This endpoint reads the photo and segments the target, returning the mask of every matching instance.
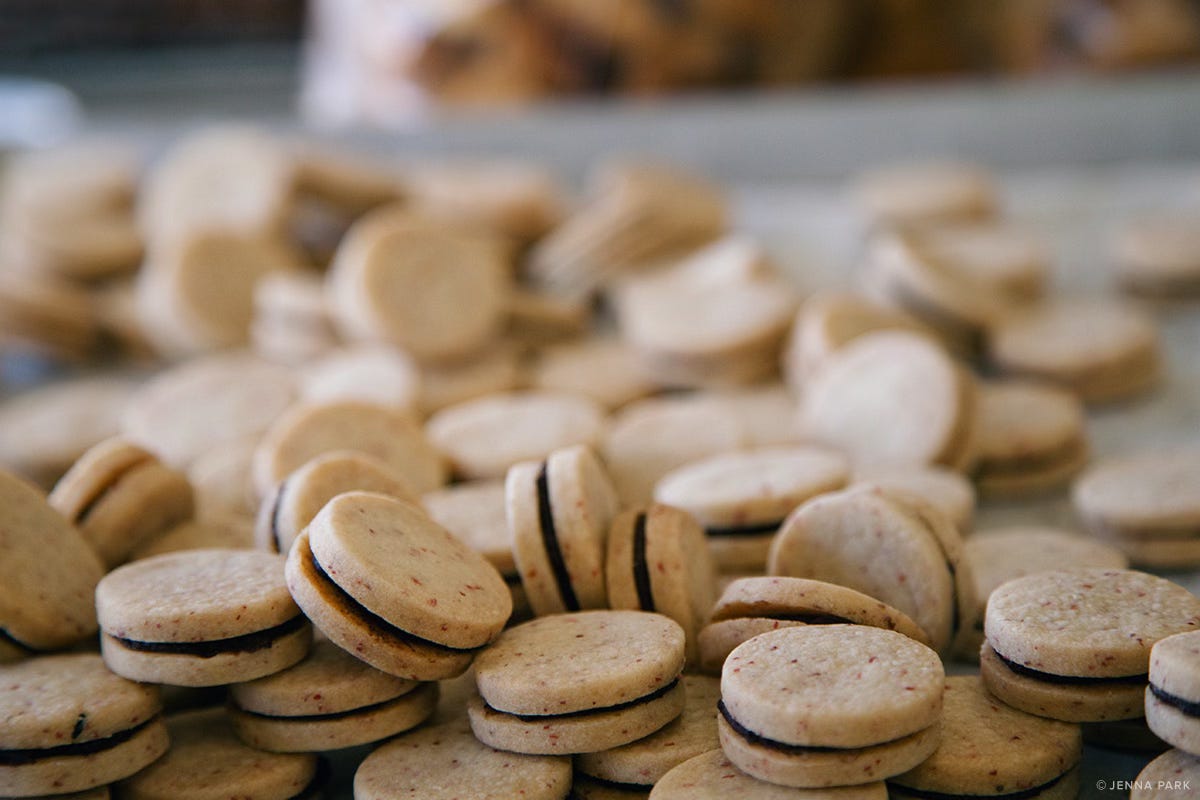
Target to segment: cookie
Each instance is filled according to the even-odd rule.
[[[996,216],[999,204],[998,191],[991,177],[983,167],[967,163],[947,162],[919,162],[878,167],[858,178],[854,190],[855,198],[871,219],[881,223],[896,225],[912,225],[936,222],[956,222],[985,220]]]
[[[306,402],[320,403],[344,400],[358,400],[416,413],[420,412],[421,390],[420,372],[412,359],[400,350],[376,345],[360,345],[327,353],[317,360],[302,367],[299,374],[301,396]]]
[[[695,663],[698,655],[696,637],[715,600],[715,568],[703,530],[690,514],[670,506],[657,504],[646,508],[630,509],[617,516],[609,531],[605,571],[609,607],[616,609],[637,609],[664,614],[678,623],[685,631],[689,663]]]
[[[457,676],[468,667],[475,655],[499,633],[511,614],[511,596],[501,576],[481,556],[430,519],[417,507],[399,499],[363,492],[350,492],[331,499],[298,537],[287,560],[287,584],[298,604],[332,642],[384,672],[413,680],[435,680]]]
[[[61,280],[7,269],[0,276],[0,343],[6,348],[52,362],[79,363],[96,354],[100,330],[98,313],[90,295],[82,288]]]
[[[1155,321],[1135,307],[1118,303],[1086,299],[1049,301],[1009,316],[990,330],[988,347],[991,360],[1004,375],[1042,379],[1074,391],[1086,403],[1103,403],[1129,399],[1147,392],[1160,380],[1162,369],[1159,335]]]
[[[545,461],[520,463],[510,469],[506,478],[506,513],[516,566],[533,612],[539,615],[606,607],[607,599],[604,568],[605,542],[617,505],[615,493],[603,468],[589,449],[583,446],[575,446],[553,452]]]
[[[354,796],[360,800],[398,800],[405,797],[420,797],[426,800],[456,800],[467,796],[481,800],[506,800],[517,797],[533,800],[562,800],[567,797],[571,782],[571,762],[566,756],[524,755],[494,749],[478,741],[465,721],[456,720],[419,730],[395,739],[377,749],[361,763],[354,776]]]
[[[976,390],[974,380],[941,349],[924,337],[906,332],[876,332],[859,337],[827,359],[820,370],[805,386],[801,421],[809,436],[844,450],[854,461],[935,464],[961,470],[969,467],[974,457]]]
[[[851,786],[833,787],[810,790],[787,787],[761,781],[746,774],[737,768],[719,748],[686,760],[666,774],[655,786],[650,796],[654,800],[723,800],[730,797],[736,797],[742,800],[843,800],[887,800],[887,789],[882,781]]]
[[[437,684],[411,681],[379,672],[325,639],[315,643],[304,660],[283,671],[250,682],[236,684],[230,688],[230,718],[239,738],[253,748],[274,752],[314,752],[340,749],[386,739],[421,724],[434,711],[438,696]]]
[[[608,409],[614,409],[653,393],[657,387],[653,374],[644,368],[635,351],[620,341],[601,337],[588,340],[558,344],[539,350],[530,371],[530,384],[534,389],[549,392],[580,395],[591,399]]]
[[[1122,289],[1136,294],[1155,297],[1168,298],[1192,294],[1200,290],[1200,233],[1200,220],[1186,214],[1176,213],[1133,220],[1127,223],[1118,234],[1112,246],[1113,256],[1116,263],[1116,277]]]
[[[92,654],[74,654],[42,657],[0,667],[0,719],[4,722],[0,740],[0,791],[5,796],[31,796],[88,790],[133,774],[161,756],[168,749],[167,731],[160,718],[161,702],[157,689],[120,678],[108,671],[99,656]]]
[[[1031,575],[1007,582],[994,591],[988,601],[985,622],[986,643],[981,654],[981,672],[989,691],[1011,706],[1042,716],[1069,721],[1106,721],[1142,717],[1151,646],[1168,635],[1200,629],[1200,600],[1185,589],[1165,579],[1129,570],[1072,569]]]
[[[960,474],[944,467],[932,466],[917,467],[908,465],[869,464],[855,466],[852,486],[858,487],[868,485],[882,490],[890,494],[908,494],[937,509],[950,519],[965,538],[972,531],[976,502],[976,493],[973,484]]]
[[[253,521],[243,517],[230,516],[222,518],[215,517],[187,520],[153,537],[130,553],[129,560],[133,561],[168,553],[200,549],[255,549]]]
[[[737,646],[761,634],[787,627],[798,627],[808,624],[797,620],[783,620],[766,617],[739,617],[720,621],[709,622],[699,632],[697,638],[698,660],[698,669],[702,674],[719,675],[727,657]]]
[[[99,443],[82,456],[60,480],[47,498],[51,506],[74,524],[108,567],[119,565],[138,547],[193,515],[194,497],[191,485],[183,474],[165,465],[151,453],[121,437],[114,437]]]
[[[325,296],[323,275],[316,270],[302,269],[271,271],[260,277],[253,288],[253,315],[249,330],[250,343],[255,351],[265,359],[291,365],[300,365],[320,357],[337,346],[338,339],[329,316]]]
[[[188,686],[210,686],[250,680],[282,670],[303,658],[311,641],[311,627],[289,595],[284,581],[282,556],[252,551],[207,549],[164,554],[128,564],[108,574],[96,588],[96,608],[102,632],[101,647],[107,666],[119,675],[143,682]]]
[[[721,747],[732,763],[754,777],[781,785],[814,788],[870,783],[902,773],[921,763],[937,749],[940,739],[944,672],[936,652],[899,633],[866,626],[811,625],[769,632],[740,645],[729,655],[722,672],[718,724]]]
[[[49,505],[39,490],[8,472],[0,471],[0,662],[13,660],[39,652],[64,648],[93,634],[98,629],[93,595],[97,584],[104,575],[104,565],[79,532]]]
[[[491,394],[513,391],[521,387],[525,380],[517,349],[502,341],[466,359],[444,364],[421,363],[419,367],[421,390],[421,408],[424,414],[431,414],[439,410]]]
[[[368,491],[393,497],[420,506],[419,499],[406,482],[389,464],[364,453],[347,450],[334,450],[317,456],[305,463],[282,480],[270,491],[261,504],[254,525],[254,539],[260,549],[287,554],[298,535],[333,497],[348,491]]]
[[[227,716],[221,708],[183,713],[167,718],[172,746],[165,756],[138,774],[119,783],[116,788],[119,797],[135,800],[172,800],[185,797],[197,800],[219,800],[233,796],[255,797],[264,800],[308,800],[318,797],[323,777],[318,758],[311,754],[266,753],[243,744],[236,736]]]
[[[222,443],[204,452],[189,465],[186,471],[187,477],[193,488],[196,516],[205,519],[214,518],[241,517],[252,521],[259,505],[257,494],[254,489],[251,475],[254,450],[258,442],[258,435],[251,435],[243,439]]]
[[[1170,800],[1193,790],[1200,782],[1200,758],[1177,749],[1173,749],[1153,760],[1138,774],[1130,793],[1131,800]]]
[[[1150,653],[1149,681],[1145,698],[1146,721],[1153,732],[1164,741],[1186,752],[1200,756],[1200,631],[1166,637],[1155,644]]]
[[[680,678],[685,656],[685,636],[678,624],[661,615],[637,611],[602,611],[543,617],[510,628],[476,660],[475,671],[479,695],[467,706],[474,735],[489,746],[529,754],[562,754],[595,752],[629,744],[658,730],[680,715],[684,706],[684,690]]]
[[[587,333],[592,313],[592,307],[585,301],[561,297],[527,286],[515,285],[510,288],[505,301],[506,324],[505,329],[506,337],[522,351],[578,340]]]
[[[449,461],[455,474],[464,479],[502,478],[511,466],[522,461],[542,459],[554,450],[580,444],[595,447],[603,434],[604,412],[594,401],[578,395],[544,392],[518,392],[487,396],[443,409],[429,419],[426,428],[428,439]]]
[[[703,525],[718,568],[724,572],[762,571],[776,531],[791,511],[812,497],[844,487],[849,476],[849,465],[841,454],[820,447],[798,447],[760,449],[714,456],[687,464],[666,474],[655,487],[655,501],[687,510]]]
[[[1003,797],[1015,794],[1031,798],[1076,798],[1079,791],[1079,765],[1082,754],[1080,726],[1038,717],[1007,707],[989,694],[977,676],[947,677],[943,697],[942,740],[937,750],[918,767],[888,780],[890,796],[901,798],[927,798],[930,794],[978,797]]]
[[[419,427],[408,414],[387,407],[360,401],[345,400],[323,403],[305,403],[294,406],[279,417],[262,438],[254,457],[253,470],[254,484],[263,497],[277,484],[316,456],[336,450],[356,451],[378,459],[388,466],[416,492],[429,491],[442,485],[446,479],[446,470],[441,458]]]
[[[726,413],[740,426],[746,447],[753,448],[800,444],[802,438],[797,418],[798,406],[797,399],[785,385],[779,382],[719,390],[712,393],[713,400],[723,405]]]
[[[1043,295],[1050,270],[1050,256],[1044,243],[1027,231],[1009,224],[994,222],[925,225],[911,232],[912,242],[927,260],[945,265],[987,291],[996,293],[1008,302],[1019,303],[1034,300]]]

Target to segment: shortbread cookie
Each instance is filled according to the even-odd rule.
[[[740,800],[887,800],[887,789],[882,781],[852,786],[830,787],[819,789],[798,789],[761,781],[746,774],[737,768],[720,749],[715,749],[680,764],[665,775],[655,786],[650,796],[653,800],[725,800],[730,797],[736,797]]]
[[[798,399],[781,381],[750,386],[719,390],[711,393],[712,399],[725,407],[725,412],[738,423],[747,447],[756,448],[800,444],[802,439],[798,418]]]
[[[301,395],[305,401],[318,403],[346,400],[358,400],[419,413],[421,398],[421,378],[417,365],[402,350],[376,345],[360,345],[327,353],[317,360],[304,366],[299,373]]]
[[[315,270],[293,269],[269,271],[255,283],[253,293],[253,316],[249,329],[249,338],[254,350],[267,360],[296,365],[307,363],[324,355],[338,346],[338,338],[328,314],[323,274]]]
[[[1193,790],[1200,782],[1200,758],[1177,749],[1173,749],[1153,760],[1138,774],[1130,794],[1130,800],[1172,800]]]
[[[506,325],[506,336],[520,350],[535,349],[540,347],[571,343],[587,333],[592,313],[591,304],[581,300],[561,297],[525,285],[514,285],[507,294],[505,303]]]
[[[859,177],[855,187],[855,197],[870,217],[877,222],[899,225],[909,225],[934,222],[950,222],[973,221],[991,218],[997,213],[999,202],[997,189],[987,171],[978,165],[947,161],[943,162],[920,162],[879,167]]]
[[[252,519],[240,516],[228,516],[187,520],[153,537],[132,551],[129,556],[130,561],[138,560],[168,553],[200,549],[242,549],[249,550],[255,548],[255,537]]]
[[[606,408],[617,408],[654,392],[658,385],[652,373],[644,367],[634,350],[620,341],[606,338],[597,338],[589,340],[559,344],[539,350],[531,368],[530,381],[532,387],[537,390],[580,395],[590,398]]]
[[[1126,291],[1167,299],[1200,291],[1200,217],[1177,213],[1134,220],[1126,224],[1119,234],[1113,246],[1118,281]]]
[[[1001,222],[925,225],[911,232],[913,242],[926,258],[948,266],[987,291],[999,294],[1007,301],[1018,303],[1034,300],[1043,294],[1050,269],[1050,257],[1044,242],[1026,230]]]
[[[1200,631],[1168,636],[1154,645],[1150,654],[1149,684],[1146,691],[1145,704],[1146,720],[1151,730],[1164,741],[1182,750],[1200,756]]]
[[[235,516],[252,520],[259,506],[258,496],[253,486],[252,473],[253,454],[258,442],[258,435],[251,435],[241,440],[222,443],[208,450],[195,459],[187,468],[187,476],[194,493],[196,516],[202,518],[223,518]]]
[[[697,637],[699,668],[700,673],[719,676],[725,661],[729,654],[740,644],[764,633],[787,627],[798,627],[808,624],[797,620],[783,620],[766,617],[739,617],[720,621],[710,622],[700,630]]]
[[[491,394],[511,391],[520,388],[525,380],[518,350],[506,342],[500,342],[466,359],[444,364],[420,363],[421,407],[423,413],[430,414],[441,409]]]
[[[909,465],[872,464],[856,466],[853,476],[853,486],[870,485],[891,494],[908,494],[937,509],[949,518],[964,537],[972,532],[976,503],[976,492],[970,481],[960,474],[944,467],[932,466],[917,467]]]

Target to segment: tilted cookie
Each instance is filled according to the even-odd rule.
[[[1133,293],[1166,299],[1194,294],[1200,289],[1200,222],[1194,215],[1177,213],[1139,219],[1128,222],[1119,233],[1112,247],[1117,269],[1117,278],[1122,288]]]
[[[319,360],[311,361],[302,367],[299,375],[301,396],[305,401],[318,403],[342,400],[360,400],[415,413],[420,413],[421,387],[420,373],[414,361],[401,350],[379,345],[359,345],[325,353]]]
[[[672,769],[655,786],[650,795],[651,800],[725,800],[730,797],[736,797],[740,800],[887,800],[886,785],[881,781],[852,786],[832,787],[811,790],[781,786],[756,779],[739,770],[720,749],[716,749],[694,757]]]
[[[871,464],[855,466],[852,486],[859,487],[869,485],[891,494],[910,495],[939,510],[949,518],[965,538],[972,532],[976,503],[976,492],[971,482],[961,474],[944,467],[928,465],[923,467],[908,465]]]
[[[512,391],[521,387],[524,380],[523,367],[518,350],[506,341],[501,341],[468,358],[446,363],[419,363],[421,389],[420,404],[423,413],[430,414],[447,407],[492,394]]]
[[[130,562],[168,553],[190,550],[215,548],[222,549],[247,550],[255,548],[253,521],[240,515],[187,520],[155,536],[131,552],[129,556]]]
[[[991,218],[996,214],[999,203],[998,192],[992,178],[984,168],[974,164],[946,161],[932,161],[888,165],[876,168],[858,177],[854,189],[855,198],[873,220],[894,225],[912,225],[934,222],[976,221]]]
[[[1150,728],[1159,738],[1184,751],[1200,757],[1200,630],[1166,637],[1155,644],[1150,653],[1149,681],[1145,697],[1146,720]]]
[[[635,351],[626,344],[606,337],[598,337],[581,341],[557,344],[538,351],[531,370],[530,381],[532,387],[542,391],[576,394],[591,398],[606,408],[613,409],[653,393],[658,385],[653,374],[642,365]]]

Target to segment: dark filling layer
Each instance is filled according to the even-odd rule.
[[[741,737],[752,745],[761,746],[789,754],[804,754],[816,752],[845,752],[849,750],[861,748],[841,748],[817,746],[805,746],[782,743],[765,737],[746,728],[733,718],[722,700],[719,700],[717,705],[718,711],[732,729]]]
[[[124,647],[132,651],[160,654],[185,655],[202,658],[210,658],[225,654],[253,653],[269,648],[278,640],[301,629],[308,623],[307,618],[302,615],[296,615],[283,623],[270,628],[239,636],[215,640],[196,642],[150,642],[116,637],[112,637]]]
[[[550,502],[546,462],[543,462],[536,480],[536,489],[538,509],[539,526],[543,544],[560,596],[567,611],[579,611],[580,606],[572,584],[558,540]]]
[[[1044,682],[1069,685],[1086,685],[1095,686],[1107,684],[1128,685],[1146,684],[1148,680],[1148,674],[1126,676],[1108,677],[1068,676],[1039,671],[1010,660],[993,649],[998,659],[1010,670],[1019,675]]]
[[[14,637],[4,628],[0,628],[0,642],[6,643],[28,655],[36,655],[38,651],[22,642]]]
[[[1166,704],[1177,709],[1188,716],[1200,718],[1200,702],[1186,699],[1165,691],[1150,683],[1149,688],[1152,694],[1161,701]]]
[[[111,476],[109,481],[97,489],[95,494],[85,503],[75,518],[76,524],[82,525],[96,509],[104,498],[125,478],[136,469],[149,461],[151,457],[147,456],[132,462]]]
[[[278,553],[283,552],[281,540],[278,527],[282,504],[287,487],[287,480],[285,479],[280,485],[276,494],[274,506],[273,506],[270,519],[270,528],[271,540],[274,550]]]
[[[646,513],[640,513],[636,516],[633,533],[632,555],[634,579],[640,609],[649,612],[655,612],[655,607],[646,555]]]
[[[768,522],[743,525],[727,526],[710,526],[705,528],[706,535],[714,537],[762,536],[775,533],[782,524],[782,519]]]
[[[639,793],[649,793],[652,789],[654,785],[646,784],[629,783],[610,780],[584,773],[576,773],[586,780],[599,786],[610,788],[614,790]]]
[[[1041,785],[1010,793],[982,795],[976,794],[961,794],[945,793],[909,787],[889,782],[889,786],[893,789],[897,789],[905,794],[925,800],[978,800],[983,797],[992,800],[1028,800],[1035,797],[1059,784],[1068,773],[1064,773]]]
[[[802,622],[809,625],[858,624],[852,620],[837,615],[818,612],[798,612],[794,613],[773,613],[757,614],[753,617],[777,620]]]
[[[387,636],[399,640],[406,645],[432,648],[449,653],[473,652],[480,648],[455,648],[422,638],[397,627],[360,604],[329,577],[313,553],[309,560],[318,578],[333,596],[332,601],[344,615],[355,618],[358,622]]]
[[[45,748],[0,750],[0,766],[21,766],[47,759],[65,757],[82,757],[102,752],[116,747],[130,740],[157,720],[157,715],[132,728],[115,733],[109,737]]]
[[[268,720],[282,722],[311,722],[332,721],[369,713],[396,705],[403,701],[410,699],[417,692],[421,691],[422,687],[416,687],[412,691],[396,697],[376,703],[341,711],[322,714],[296,715],[280,715],[263,713],[250,710],[234,703],[234,707],[240,712],[247,715]]]
[[[529,715],[515,714],[498,710],[483,701],[489,710],[528,722],[533,722],[582,717],[622,710],[653,701],[664,696],[677,686],[680,679],[676,678],[653,692],[647,695],[615,705],[588,709],[555,715]]]

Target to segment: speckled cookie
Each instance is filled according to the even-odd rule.
[[[1075,569],[1040,573],[1007,582],[990,594],[985,619],[986,642],[981,655],[981,672],[989,690],[1006,703],[1030,713],[1068,721],[1104,721],[1141,717],[1151,646],[1168,635],[1200,629],[1200,600],[1183,588],[1163,578],[1128,570]]]
[[[539,615],[607,606],[607,597],[604,569],[605,541],[617,507],[615,493],[603,468],[589,449],[582,445],[555,451],[543,462],[523,462],[510,469],[506,479],[506,513],[516,564],[532,610]]]
[[[114,437],[99,443],[82,456],[60,480],[47,498],[51,506],[74,524],[109,568],[124,562],[133,550],[193,515],[194,499],[192,486],[183,474],[165,465],[151,453],[121,437]]]
[[[476,661],[475,670],[479,695],[468,706],[472,729],[480,740],[493,747],[534,754],[560,754],[596,752],[624,745],[652,734],[680,715],[684,706],[684,690],[680,680],[685,654],[684,633],[677,623],[661,615],[637,611],[592,611],[543,617],[509,629]]]
[[[221,549],[250,550],[255,548],[253,524],[251,520],[241,517],[230,516],[222,518],[195,519],[184,521],[147,541],[130,553],[129,560],[134,561],[168,553],[200,549]]]
[[[434,522],[420,508],[392,497],[355,491],[331,499],[297,539],[288,558],[287,584],[300,607],[333,643],[384,672],[413,680],[436,680],[456,676],[465,670],[477,653],[499,633],[512,613],[511,595],[501,576],[484,558]]]
[[[597,403],[585,397],[562,393],[538,392],[520,392],[487,396],[444,409],[433,415],[427,423],[426,431],[430,441],[449,461],[456,475],[464,479],[502,478],[511,466],[522,461],[542,459],[554,450],[579,444],[595,447],[603,434],[604,412]]]
[[[853,486],[870,485],[891,494],[908,494],[936,508],[949,518],[964,537],[972,532],[976,501],[976,493],[973,484],[960,474],[944,467],[932,466],[919,467],[906,465],[870,464],[856,466],[853,476]]]
[[[333,402],[296,405],[278,418],[264,436],[255,454],[253,469],[255,486],[262,495],[314,457],[335,450],[352,450],[376,457],[388,465],[417,492],[429,491],[442,485],[446,479],[446,469],[439,454],[427,440],[420,428],[408,414],[380,405],[358,401]]]
[[[1177,800],[1200,785],[1200,758],[1177,749],[1173,749],[1153,760],[1139,773],[1130,794],[1130,800]]]
[[[609,607],[616,609],[636,609],[664,614],[677,622],[685,630],[689,665],[697,662],[697,632],[708,615],[716,596],[714,563],[703,530],[691,515],[674,507],[656,504],[646,508],[630,509],[617,516],[610,529],[607,546],[606,579]]]
[[[870,783],[905,772],[925,760],[939,746],[944,672],[936,652],[899,633],[866,626],[823,625],[786,628],[756,637],[732,651],[722,671],[718,725],[722,750],[735,765],[756,778],[783,785],[814,788]]]
[[[1078,767],[1082,754],[1080,726],[1037,717],[1006,706],[988,693],[977,676],[947,677],[943,696],[942,741],[937,750],[925,761],[914,769],[889,779],[889,790],[893,798],[928,798],[932,792],[941,796],[1004,797],[1019,794],[1023,797],[1050,800],[1067,800],[1078,797],[1079,785]]]
[[[881,781],[852,786],[832,787],[817,789],[802,789],[782,786],[758,780],[739,770],[719,748],[689,759],[671,770],[656,784],[650,795],[651,800],[726,800],[732,796],[743,800],[887,800],[886,785]]]
[[[235,684],[230,690],[230,716],[238,737],[253,748],[275,752],[315,752],[340,749],[385,739],[421,724],[434,710],[438,697],[437,683],[419,683],[383,673],[359,660],[327,640],[316,641],[306,658],[286,670],[246,683]]]
[[[128,681],[109,672],[97,654],[74,654],[42,657],[0,667],[0,792],[4,796],[35,796],[88,790],[133,774],[162,755],[168,747],[167,731],[160,718],[161,703],[157,689]]]
[[[545,348],[538,352],[530,372],[530,382],[533,388],[544,391],[581,395],[590,398],[606,408],[614,409],[654,392],[658,385],[651,372],[645,369],[634,350],[618,340],[599,337],[594,339],[560,344]]]
[[[256,800],[315,800],[320,796],[321,771],[317,757],[311,754],[290,754],[268,753],[248,747],[237,738],[226,714],[221,708],[177,714],[166,719],[172,745],[167,754],[148,768],[118,784],[116,790],[119,797],[131,800],[223,800],[233,796]]]
[[[1133,293],[1167,299],[1200,292],[1200,219],[1194,214],[1173,213],[1129,221],[1118,234],[1113,245],[1118,280],[1122,288]]]
[[[1145,698],[1146,721],[1153,732],[1164,741],[1184,751],[1200,756],[1200,630],[1166,637],[1155,644],[1150,655],[1149,681]]]
[[[418,505],[419,499],[406,482],[389,464],[365,453],[346,450],[335,450],[317,456],[305,463],[277,484],[262,501],[255,522],[255,542],[262,549],[286,554],[297,537],[331,498],[349,491],[368,491],[393,497]]]
[[[996,214],[999,203],[998,191],[990,174],[981,166],[961,162],[938,161],[898,164],[878,167],[857,178],[854,196],[873,220],[896,225],[910,225],[922,223],[972,221],[990,218]]]
[[[331,352],[302,367],[299,374],[301,396],[306,402],[320,403],[341,400],[358,400],[416,413],[420,412],[421,392],[421,377],[417,366],[410,357],[400,350],[378,345],[361,345]]]
[[[508,800],[517,797],[533,800],[562,800],[567,797],[571,782],[571,761],[567,757],[524,755],[493,749],[477,740],[466,721],[457,720],[415,731],[383,745],[364,760],[354,775],[354,796],[359,800],[402,800],[413,796],[428,800],[457,800],[468,797],[480,800]]]
[[[782,620],[765,617],[739,617],[708,623],[700,630],[697,637],[698,657],[698,668],[701,673],[719,676],[725,661],[728,656],[737,646],[761,634],[787,627],[799,627],[808,624],[797,620]]]
[[[94,633],[97,627],[93,596],[96,585],[104,575],[104,566],[80,533],[48,504],[40,491],[20,478],[0,469],[0,662],[13,660],[39,652],[64,648]]]
[[[102,653],[110,670],[134,680],[183,686],[209,686],[249,680],[284,669],[302,659],[311,641],[311,627],[288,594],[283,575],[283,557],[254,551],[207,549],[171,553],[134,562],[109,573],[96,588],[96,607],[102,633]]]
[[[724,572],[762,571],[775,534],[791,511],[812,497],[843,488],[849,476],[849,465],[844,456],[834,451],[812,446],[760,449],[714,456],[682,466],[665,475],[655,487],[655,501],[687,510],[703,525],[718,568]]]

